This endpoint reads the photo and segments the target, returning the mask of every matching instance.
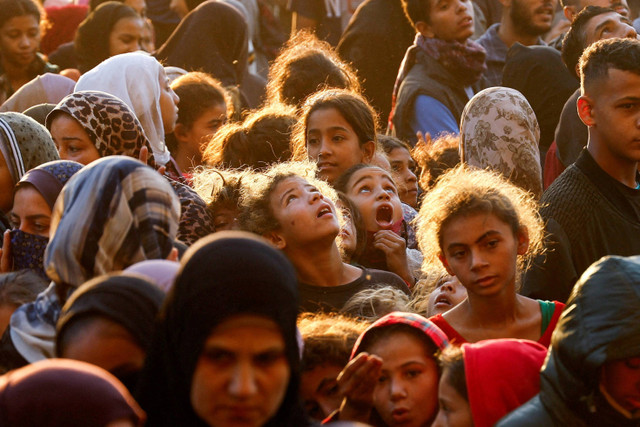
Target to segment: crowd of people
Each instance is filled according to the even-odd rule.
[[[634,25],[640,18],[640,3],[623,0],[451,0],[80,0],[0,0],[0,317],[0,426],[209,426],[213,427],[310,426],[640,426],[640,44]]]

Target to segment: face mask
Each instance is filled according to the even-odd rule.
[[[11,239],[11,253],[13,260],[13,269],[16,271],[27,269],[32,270],[44,278],[48,279],[43,269],[44,253],[47,245],[49,241],[49,237],[40,236],[24,232],[20,230],[15,229],[10,231]]]

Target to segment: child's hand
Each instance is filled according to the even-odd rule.
[[[363,352],[350,361],[338,376],[337,381],[340,392],[344,398],[340,410],[339,420],[357,421],[368,423],[373,405],[373,397],[375,386],[381,374],[382,359],[377,356]]]
[[[374,247],[385,253],[388,269],[402,278],[408,284],[413,285],[414,278],[408,265],[406,250],[406,242],[401,236],[390,230],[380,230],[374,234]]]
[[[3,245],[0,251],[0,273],[7,273],[12,271],[12,262],[10,246],[11,242],[10,230],[6,230],[3,236]]]

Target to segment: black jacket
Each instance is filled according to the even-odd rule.
[[[554,332],[549,354],[541,372],[541,390],[537,396],[501,420],[497,426],[640,426],[640,420],[628,420],[610,406],[599,391],[600,369],[605,362],[640,356],[640,257],[625,257],[609,256],[601,259],[586,270],[574,288],[568,303]]]

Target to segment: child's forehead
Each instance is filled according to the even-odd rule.
[[[389,173],[382,169],[376,166],[372,166],[368,167],[365,167],[353,173],[349,183],[350,187],[361,181],[380,179],[382,180],[386,180],[395,185],[393,179]]]

